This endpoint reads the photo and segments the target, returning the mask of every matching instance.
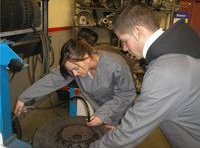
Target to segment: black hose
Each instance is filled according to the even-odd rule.
[[[50,48],[49,40],[47,36],[45,35],[44,31],[37,31],[36,27],[32,24],[32,26],[31,26],[33,30],[36,34],[39,38],[40,37],[42,44],[42,50],[43,50],[42,54],[43,66],[44,70],[44,74],[48,74],[49,66],[49,54],[51,49]]]
[[[48,64],[48,55],[49,53],[48,48],[44,34],[44,32],[39,32],[42,43],[43,54],[42,55],[43,64],[44,72],[45,76],[48,72],[48,67],[49,69]]]
[[[33,72],[32,77],[34,83],[36,80],[35,73],[36,75],[36,69],[38,58],[38,56],[36,55],[32,57],[32,67],[33,71],[31,72]]]
[[[51,44],[50,41],[48,41],[49,47],[50,48],[50,53],[52,54],[52,58],[49,59],[52,59],[51,63],[49,64],[49,67],[52,67],[55,61],[55,54],[53,48]],[[48,39],[49,40],[49,39]]]
[[[29,80],[31,83],[32,85],[34,82],[34,81],[31,74],[31,68],[32,67],[28,66],[28,72]],[[28,57],[27,62],[28,65],[30,65],[30,57]]]
[[[14,72],[13,71],[11,78],[10,79],[10,83],[12,81],[16,73]]]
[[[77,99],[83,101],[84,104],[86,108],[87,114],[87,116],[88,120],[86,121],[90,122],[90,110],[88,105],[85,99],[80,96],[75,96],[71,98],[72,101],[77,100]]]

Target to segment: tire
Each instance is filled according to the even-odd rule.
[[[34,148],[88,148],[90,143],[102,137],[107,131],[103,125],[92,127],[87,127],[86,124],[86,117],[80,116],[76,116],[78,117],[74,117],[58,118],[46,123],[39,128],[34,136],[33,145]]]

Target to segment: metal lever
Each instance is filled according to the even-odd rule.
[[[84,104],[86,108],[87,116],[88,120],[86,121],[90,122],[90,112],[89,107],[86,101],[84,101],[86,100],[79,96],[73,96],[71,99],[72,101],[77,99],[83,101]]]

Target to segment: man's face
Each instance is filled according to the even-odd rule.
[[[125,33],[123,34],[117,34],[117,35],[122,42],[123,48],[124,51],[128,51],[131,55],[136,56],[137,59],[141,59],[143,56],[143,52],[142,54],[143,48],[143,47],[139,40],[136,39],[135,36],[130,34]]]

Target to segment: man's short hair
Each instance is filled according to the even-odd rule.
[[[116,13],[116,15],[114,19],[113,28],[114,32],[120,33],[125,34],[123,33],[128,33],[130,34],[133,28],[138,25],[139,26],[143,26],[149,30],[152,31],[157,31],[155,30],[159,29],[159,25],[154,14],[152,9],[145,4],[144,3],[133,0],[131,0],[119,9]]]

